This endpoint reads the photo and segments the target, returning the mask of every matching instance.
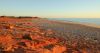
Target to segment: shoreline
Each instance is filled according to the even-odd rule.
[[[77,24],[88,26],[91,27],[100,28],[100,25],[95,24],[91,23],[87,23],[75,22],[71,21],[73,22],[68,22],[66,23]]]
[[[53,21],[65,23],[76,24],[84,25],[87,26],[91,27],[100,28],[100,25],[99,25],[92,23],[86,23],[80,22],[68,21],[67,19],[67,21],[55,20],[51,20],[49,21]],[[48,17],[47,20],[49,20]]]

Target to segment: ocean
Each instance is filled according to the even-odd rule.
[[[50,20],[55,20],[60,21],[71,22],[84,23],[89,24],[93,24],[100,25],[100,18],[47,18]]]

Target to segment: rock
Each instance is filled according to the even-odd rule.
[[[29,35],[31,34],[24,34],[22,38],[25,39],[32,40],[31,36]]]
[[[13,49],[13,45],[15,44],[13,38],[11,36],[5,35],[1,35],[0,38],[0,48],[3,48],[0,50],[7,51],[12,51]]]

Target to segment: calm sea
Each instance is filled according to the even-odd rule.
[[[88,23],[100,25],[100,18],[49,18],[47,19],[52,20],[65,21],[75,22],[84,23]]]

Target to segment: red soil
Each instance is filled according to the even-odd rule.
[[[71,47],[67,45],[68,44],[64,42],[66,41],[62,38],[60,37],[56,37],[53,35],[57,32],[55,32],[50,29],[45,30],[38,27],[37,26],[33,27],[34,24],[33,24],[30,22],[28,21],[32,19],[18,19],[4,18],[0,18],[0,53],[88,53],[85,49],[84,47],[81,51],[76,50],[76,46],[74,43]],[[32,26],[32,27],[28,27],[28,26]]]

